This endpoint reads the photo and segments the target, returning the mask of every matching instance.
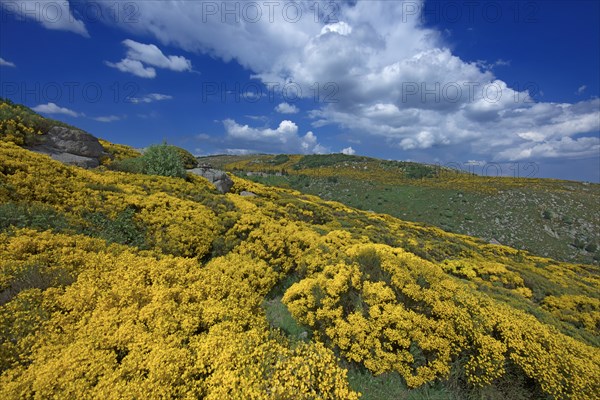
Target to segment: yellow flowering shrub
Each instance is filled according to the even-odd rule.
[[[26,230],[16,232],[13,237],[4,236],[5,244],[1,249],[3,272],[5,264],[28,264],[42,259],[52,267],[55,263],[70,273],[74,282],[67,286],[53,284],[48,288],[22,288],[10,302],[0,308],[0,328],[4,339],[0,345],[1,363],[0,392],[4,398],[31,397],[56,397],[125,398],[135,397],[230,398],[276,399],[300,395],[304,398],[345,399],[359,398],[347,386],[345,371],[338,367],[334,354],[318,344],[308,344],[293,348],[286,339],[269,330],[260,305],[262,299],[277,280],[275,273],[268,265],[237,254],[215,259],[203,267],[191,259],[172,257],[152,257],[116,245],[108,246],[99,240]],[[27,305],[36,307],[28,311]]]
[[[548,310],[554,315],[560,319],[566,321],[582,326],[587,330],[597,335],[600,335],[600,299],[579,295],[564,295],[560,296],[548,296],[543,300],[542,307]]]
[[[500,263],[481,260],[457,259],[459,260],[447,260],[442,265],[444,271],[461,278],[464,278],[477,283],[498,286],[512,290],[513,292],[527,297],[531,297],[531,292],[528,288],[524,286],[524,280],[518,273],[511,271],[504,265]]]
[[[120,161],[125,159],[138,157],[141,156],[141,153],[129,146],[119,144],[115,144],[102,139],[99,139],[100,144],[104,147],[104,149],[112,156],[103,160],[103,165],[108,165],[114,161]]]
[[[27,137],[30,137],[36,135],[41,135],[41,132],[37,131],[32,127],[24,125],[20,117],[16,117],[15,119],[4,120],[0,120],[0,131],[1,139],[5,141],[11,142],[17,145],[24,145]]]
[[[138,218],[147,226],[151,233],[154,245],[167,253],[187,257],[197,257],[201,258],[209,251],[211,243],[219,231],[215,217],[212,211],[201,205],[162,193],[156,193],[140,199],[133,197],[126,199],[131,205],[141,208]]]
[[[446,379],[455,361],[466,355],[467,359],[462,367],[469,383],[474,386],[490,385],[505,373],[505,363],[512,361],[528,376],[538,382],[544,391],[558,398],[587,398],[598,391],[599,385],[592,377],[600,373],[600,351],[564,335],[520,311],[514,310],[476,291],[474,285],[449,278],[442,268],[402,250],[384,245],[353,245],[346,250],[348,255],[357,262],[332,265],[291,286],[283,298],[291,313],[303,323],[317,330],[320,339],[336,347],[350,360],[362,363],[376,374],[392,371],[400,373],[412,388],[437,379]],[[379,276],[373,282],[373,276],[363,273],[365,261],[358,256],[366,251],[375,251],[380,268],[389,274]]]
[[[367,213],[288,190],[272,188],[236,178],[233,192],[221,196],[206,179],[192,175],[182,179],[70,167],[5,141],[0,141],[0,204],[41,205],[64,217],[66,226],[46,231],[0,216],[0,327],[0,395],[4,398],[64,398],[357,399],[337,358],[366,367],[375,374],[397,371],[410,388],[458,377],[470,388],[487,388],[515,373],[552,398],[595,399],[600,392],[599,303],[600,270],[595,266],[560,263],[501,246],[490,246],[481,241],[381,215]],[[297,342],[270,326],[263,304],[276,291],[295,319],[310,328],[310,342]],[[128,233],[144,236],[134,245],[111,244],[110,235],[126,230],[125,222],[140,227]],[[102,237],[92,229],[98,220],[107,223]],[[251,190],[257,197],[240,197],[241,190]],[[128,151],[115,146],[114,154]]]

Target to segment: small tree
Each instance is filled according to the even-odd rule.
[[[186,176],[186,172],[183,161],[177,149],[166,144],[150,146],[144,153],[142,158],[145,160],[144,172],[147,174],[175,177],[180,177],[182,178]]]

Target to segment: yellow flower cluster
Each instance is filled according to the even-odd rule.
[[[117,245],[108,246],[96,239],[25,230],[11,235],[0,235],[2,266],[11,268],[11,276],[4,275],[3,287],[6,291],[20,279],[20,291],[5,305],[0,308],[0,329],[3,339],[0,343],[0,393],[3,398],[37,397],[144,398],[174,397],[219,399],[226,398],[279,399],[283,398],[358,399],[358,395],[348,389],[344,370],[340,369],[333,353],[319,344],[302,344],[295,348],[284,338],[269,329],[260,305],[263,297],[276,282],[276,273],[265,263],[235,254],[215,259],[203,267],[190,259],[145,255]],[[36,281],[23,280],[24,273],[34,265],[42,271]],[[68,286],[52,280],[59,275],[73,282]]]
[[[209,250],[212,241],[219,231],[216,217],[212,211],[192,199],[201,191],[210,187],[207,181],[196,177],[190,177],[190,183],[174,178],[163,178],[140,176],[126,173],[85,171],[67,167],[57,162],[49,161],[48,157],[24,151],[8,143],[0,142],[0,151],[6,161],[0,166],[0,170],[5,176],[4,183],[15,190],[4,193],[4,202],[16,198],[21,201],[38,202],[51,205],[60,210],[80,217],[87,212],[103,211],[112,217],[129,206],[139,210],[136,218],[147,227],[152,238],[151,243],[166,253],[188,257],[202,258]],[[7,153],[12,151],[14,155],[9,158]]]
[[[465,259],[456,259],[452,260],[445,260],[441,267],[448,273],[461,278],[464,278],[477,283],[490,286],[499,286],[509,289],[514,293],[529,298],[533,295],[529,288],[525,287],[523,278],[517,273],[509,270],[505,265],[500,263],[481,260]]]
[[[472,285],[462,283],[447,276],[440,267],[397,248],[370,244],[347,247],[347,256],[355,262],[331,265],[292,286],[286,293],[283,300],[296,318],[317,330],[321,339],[339,349],[348,359],[362,363],[376,374],[391,371],[399,372],[411,387],[447,377],[455,360],[466,355],[468,359],[464,366],[465,375],[473,386],[488,386],[505,373],[505,364],[512,361],[548,393],[558,398],[590,398],[600,387],[594,376],[600,376],[600,351],[562,334],[523,312],[510,308],[474,290]],[[375,278],[367,272],[374,259],[386,273]],[[369,259],[363,254],[372,254]]]
[[[600,272],[597,267],[559,263],[502,246],[490,246],[480,241],[380,215],[363,213],[340,204],[234,178],[234,192],[222,196],[203,178],[192,176],[182,179],[70,167],[0,140],[0,204],[45,205],[66,218],[71,227],[53,231],[9,228],[0,233],[0,395],[6,398],[114,398],[355,399],[336,354],[377,374],[396,370],[411,388],[448,378],[456,369],[472,387],[493,385],[510,371],[530,379],[536,387],[554,398],[595,399],[600,391],[600,359],[598,325]],[[129,210],[135,223],[144,228],[146,248],[111,244],[75,227],[86,225],[90,214],[100,213],[112,220]],[[297,343],[270,327],[263,307],[265,298],[290,274],[296,283],[284,291],[283,300],[295,319],[313,329],[310,343]],[[240,190],[251,190],[257,197],[239,197]]]
[[[109,142],[105,140],[99,139],[100,143],[104,148],[113,158],[106,158],[103,162],[104,165],[107,165],[114,161],[118,161],[131,158],[139,157],[141,154],[129,146],[122,145]]]
[[[23,121],[21,117],[18,116],[13,119],[4,120],[0,119],[0,140],[11,142],[18,145],[24,145],[26,138],[35,135],[41,135],[41,132],[35,130],[34,128],[23,123]],[[4,106],[3,102],[0,107]]]
[[[583,327],[590,332],[596,335],[600,335],[600,299],[579,295],[564,295],[560,296],[548,296],[543,300],[542,307],[548,310],[554,315],[561,320],[569,322]]]

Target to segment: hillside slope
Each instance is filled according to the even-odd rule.
[[[448,398],[554,398],[597,399],[600,392],[600,294],[600,269],[596,266],[565,263],[380,214],[370,213],[295,191],[265,186],[235,177],[233,191],[222,196],[205,179],[190,175],[180,178],[111,171],[105,167],[89,170],[68,166],[5,141],[0,141],[0,392],[3,398],[205,398],[336,399],[375,398],[372,382],[383,377],[405,396],[436,391]],[[257,197],[240,196],[241,191],[252,191]]]
[[[479,237],[487,241],[495,241],[539,255],[569,262],[600,263],[600,185],[586,183],[545,179],[489,177],[477,176],[439,167],[414,163],[379,160],[365,157],[332,154],[328,155],[294,156],[281,155],[277,156],[212,156],[199,158],[201,163],[210,163],[257,182],[299,190],[325,199],[339,201],[353,207],[392,215],[403,219],[437,226],[447,231]]]

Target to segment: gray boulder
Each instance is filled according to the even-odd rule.
[[[85,157],[69,153],[46,153],[53,159],[61,162],[65,164],[77,166],[88,169],[97,167],[100,165],[100,161],[98,159],[89,157]]]
[[[211,168],[196,168],[188,170],[188,172],[201,176],[205,178],[214,185],[217,190],[221,193],[228,193],[232,188],[234,183],[224,171],[219,170]]]
[[[250,191],[242,191],[241,193],[240,191],[240,196],[247,197],[256,197],[258,196],[254,193]]]
[[[80,130],[57,126],[50,128],[47,134],[41,137],[42,143],[30,147],[30,150],[51,156],[55,160],[60,161],[66,164],[74,165],[86,168],[93,168],[99,166],[101,158],[109,156],[96,137]]]
[[[54,148],[56,152],[73,154],[78,156],[94,158],[99,158],[106,155],[105,150],[96,137],[88,133],[79,130],[56,126],[50,129],[48,133],[43,136],[44,140],[43,146]]]

